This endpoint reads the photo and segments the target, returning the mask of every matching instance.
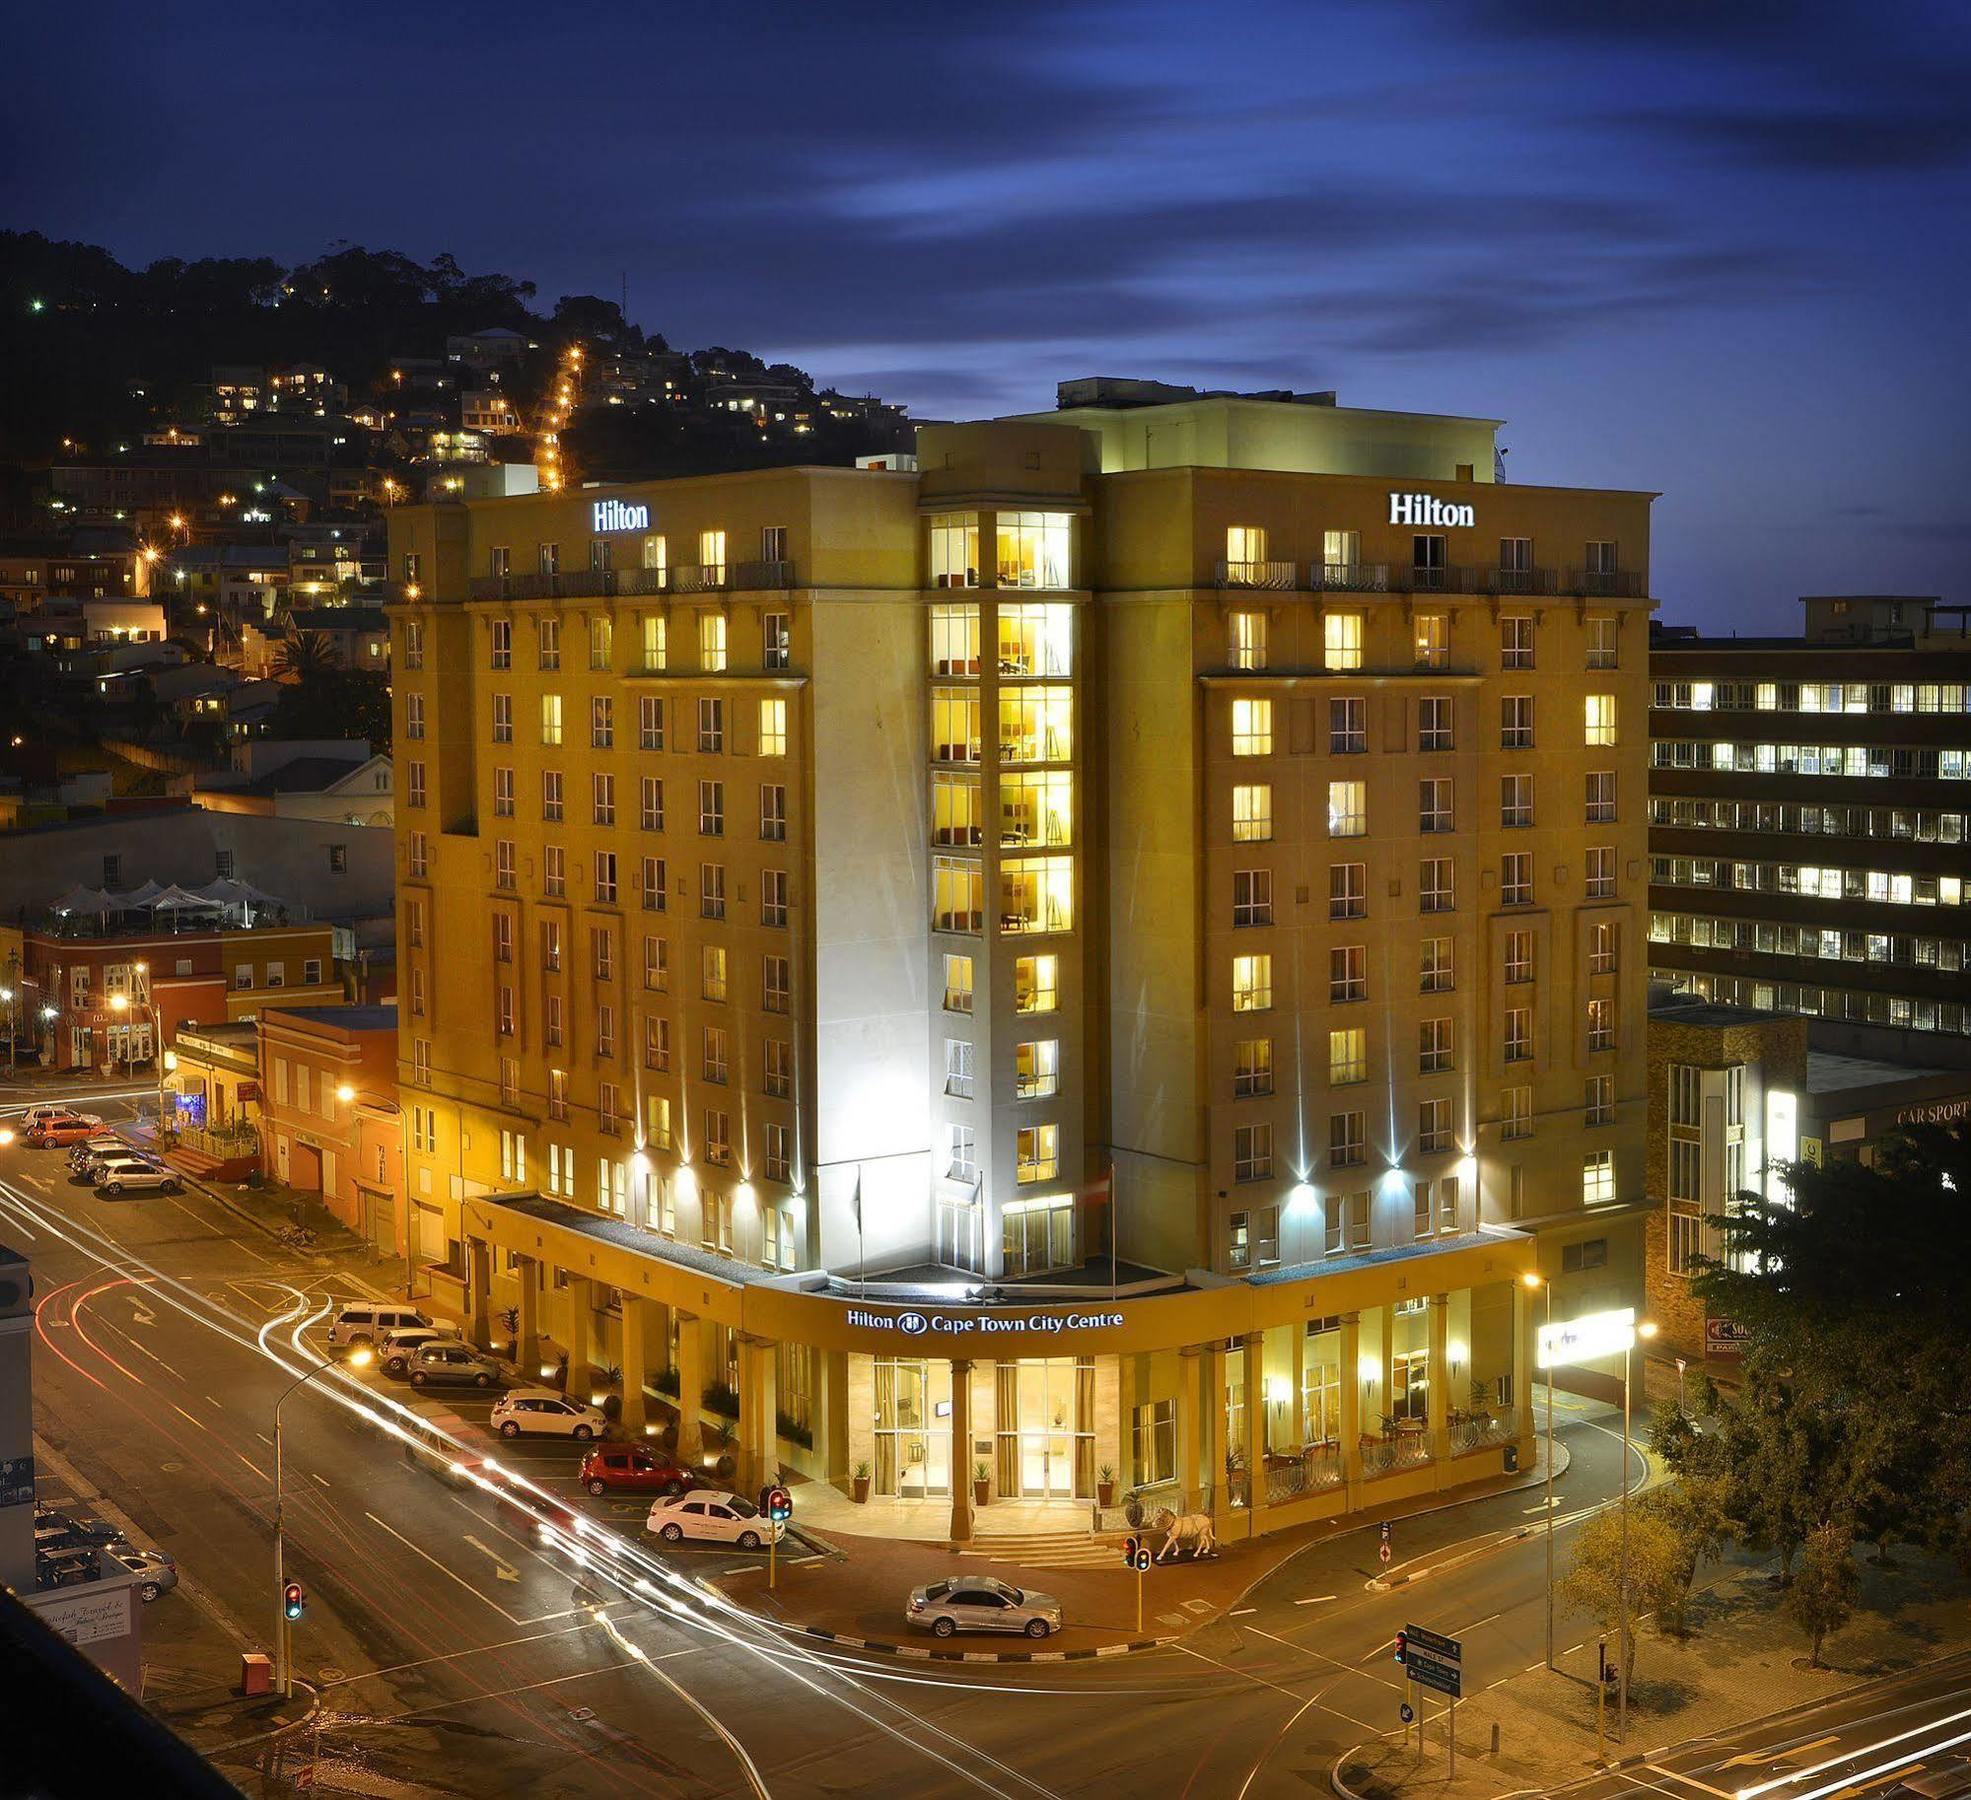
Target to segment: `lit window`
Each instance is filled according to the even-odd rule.
[[[1058,1126],[1054,1124],[1041,1124],[1019,1129],[1016,1134],[1016,1180],[1022,1184],[1053,1180],[1058,1174]]]
[[[1018,957],[1015,963],[1015,1011],[1021,1014],[1053,1012],[1058,1007],[1058,958],[1050,954]],[[966,975],[970,976],[970,959],[965,957]]]
[[[1269,1009],[1272,1003],[1271,974],[1271,957],[1267,953],[1234,957],[1232,973],[1232,1005],[1234,1011],[1243,1012]]]
[[[1235,611],[1230,616],[1230,642],[1229,659],[1232,667],[1247,671],[1263,670],[1267,665],[1268,621],[1265,613],[1250,611]]]
[[[780,698],[770,698],[759,701],[759,754],[763,756],[784,756],[787,751],[787,701]]]
[[[1366,835],[1366,782],[1356,781],[1329,781],[1327,805],[1328,833],[1330,837],[1354,837]]]
[[[700,613],[698,621],[699,655],[700,669],[706,672],[719,672],[727,669],[727,622],[722,614],[714,612]]]
[[[1331,1085],[1347,1085],[1367,1080],[1366,1030],[1359,1027],[1329,1030],[1329,1078]]]
[[[543,745],[556,746],[562,744],[562,698],[555,694],[544,694],[541,700],[541,741]]]
[[[1235,699],[1232,703],[1232,753],[1236,756],[1258,756],[1271,754],[1273,741],[1273,704],[1268,699]]]
[[[1588,694],[1584,699],[1585,743],[1590,746],[1613,746],[1616,742],[1616,697],[1608,694]]]
[[[974,971],[973,958],[967,955],[945,954],[944,959],[945,985],[944,1010],[970,1015],[974,1007]]]
[[[1352,612],[1329,612],[1324,619],[1325,666],[1331,671],[1361,669],[1363,660],[1363,615]]]
[[[1235,785],[1232,794],[1232,835],[1235,842],[1269,841],[1272,836],[1272,790],[1270,784]]]
[[[1015,1048],[1015,1097],[1022,1100],[1054,1095],[1059,1089],[1059,1046],[1057,1040],[1040,1040],[1018,1043]]]
[[[1597,1150],[1584,1155],[1582,1163],[1582,1198],[1585,1205],[1611,1204],[1615,1198],[1614,1155],[1611,1150]]]
[[[1273,1064],[1271,1039],[1239,1040],[1235,1045],[1234,1068],[1234,1093],[1240,1098],[1273,1093]]]

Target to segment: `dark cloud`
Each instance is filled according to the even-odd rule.
[[[1856,8],[1829,0],[1454,0],[1450,10],[1474,30],[1542,40],[1571,39],[1647,45],[1674,42],[1677,46],[1766,44],[1816,32],[1854,13]]]
[[[1971,82],[1943,83],[1958,98],[1940,106],[1933,95],[1903,95],[1872,112],[1833,106],[1808,106],[1785,111],[1745,111],[1699,106],[1631,115],[1648,129],[1717,147],[1764,166],[1813,174],[1832,173],[1878,174],[1939,169],[1963,164],[1971,155]]]

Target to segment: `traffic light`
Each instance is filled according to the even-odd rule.
[[[1125,1566],[1140,1572],[1147,1571],[1151,1564],[1152,1556],[1146,1540],[1140,1536],[1132,1535],[1125,1541]]]
[[[786,1488],[776,1485],[768,1487],[762,1491],[760,1509],[772,1523],[784,1523],[791,1519],[793,1508],[791,1494]]]
[[[305,1592],[300,1582],[289,1581],[283,1589],[283,1610],[285,1618],[291,1621],[301,1618],[305,1609]]]
[[[1407,1632],[1400,1631],[1395,1634],[1393,1648],[1393,1659],[1399,1663],[1405,1662],[1407,1645]]]

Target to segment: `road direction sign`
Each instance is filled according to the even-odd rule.
[[[1404,1667],[1409,1678],[1424,1686],[1454,1699],[1462,1697],[1461,1641],[1411,1624],[1406,1626],[1402,1638]]]

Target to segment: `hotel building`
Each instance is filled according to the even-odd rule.
[[[779,1465],[837,1483],[866,1464],[878,1505],[933,1500],[968,1535],[978,1468],[989,1497],[1094,1502],[1113,1487],[1213,1508],[1237,1534],[1470,1482],[1530,1450],[1529,1348],[1543,1275],[1558,1315],[1640,1301],[1644,1177],[1643,814],[1649,495],[1497,484],[1492,422],[1105,382],[1069,384],[1054,414],[924,429],[905,467],[794,468],[394,510],[391,521],[399,854],[400,1042],[410,1239],[477,1334],[512,1307],[526,1361],[550,1338],[578,1365],[622,1368],[625,1420],[642,1428],[652,1393],[680,1395],[683,1444],[734,1418],[745,1480]]]
[[[1805,598],[1805,631],[1797,638],[1707,638],[1688,631],[1659,631],[1651,648],[1650,965],[1661,978],[1722,1002],[1920,1034],[1906,1049],[1913,1061],[1971,1062],[1971,978],[1966,825],[1971,809],[1971,641],[1966,612],[1923,597],[1838,596]]]

